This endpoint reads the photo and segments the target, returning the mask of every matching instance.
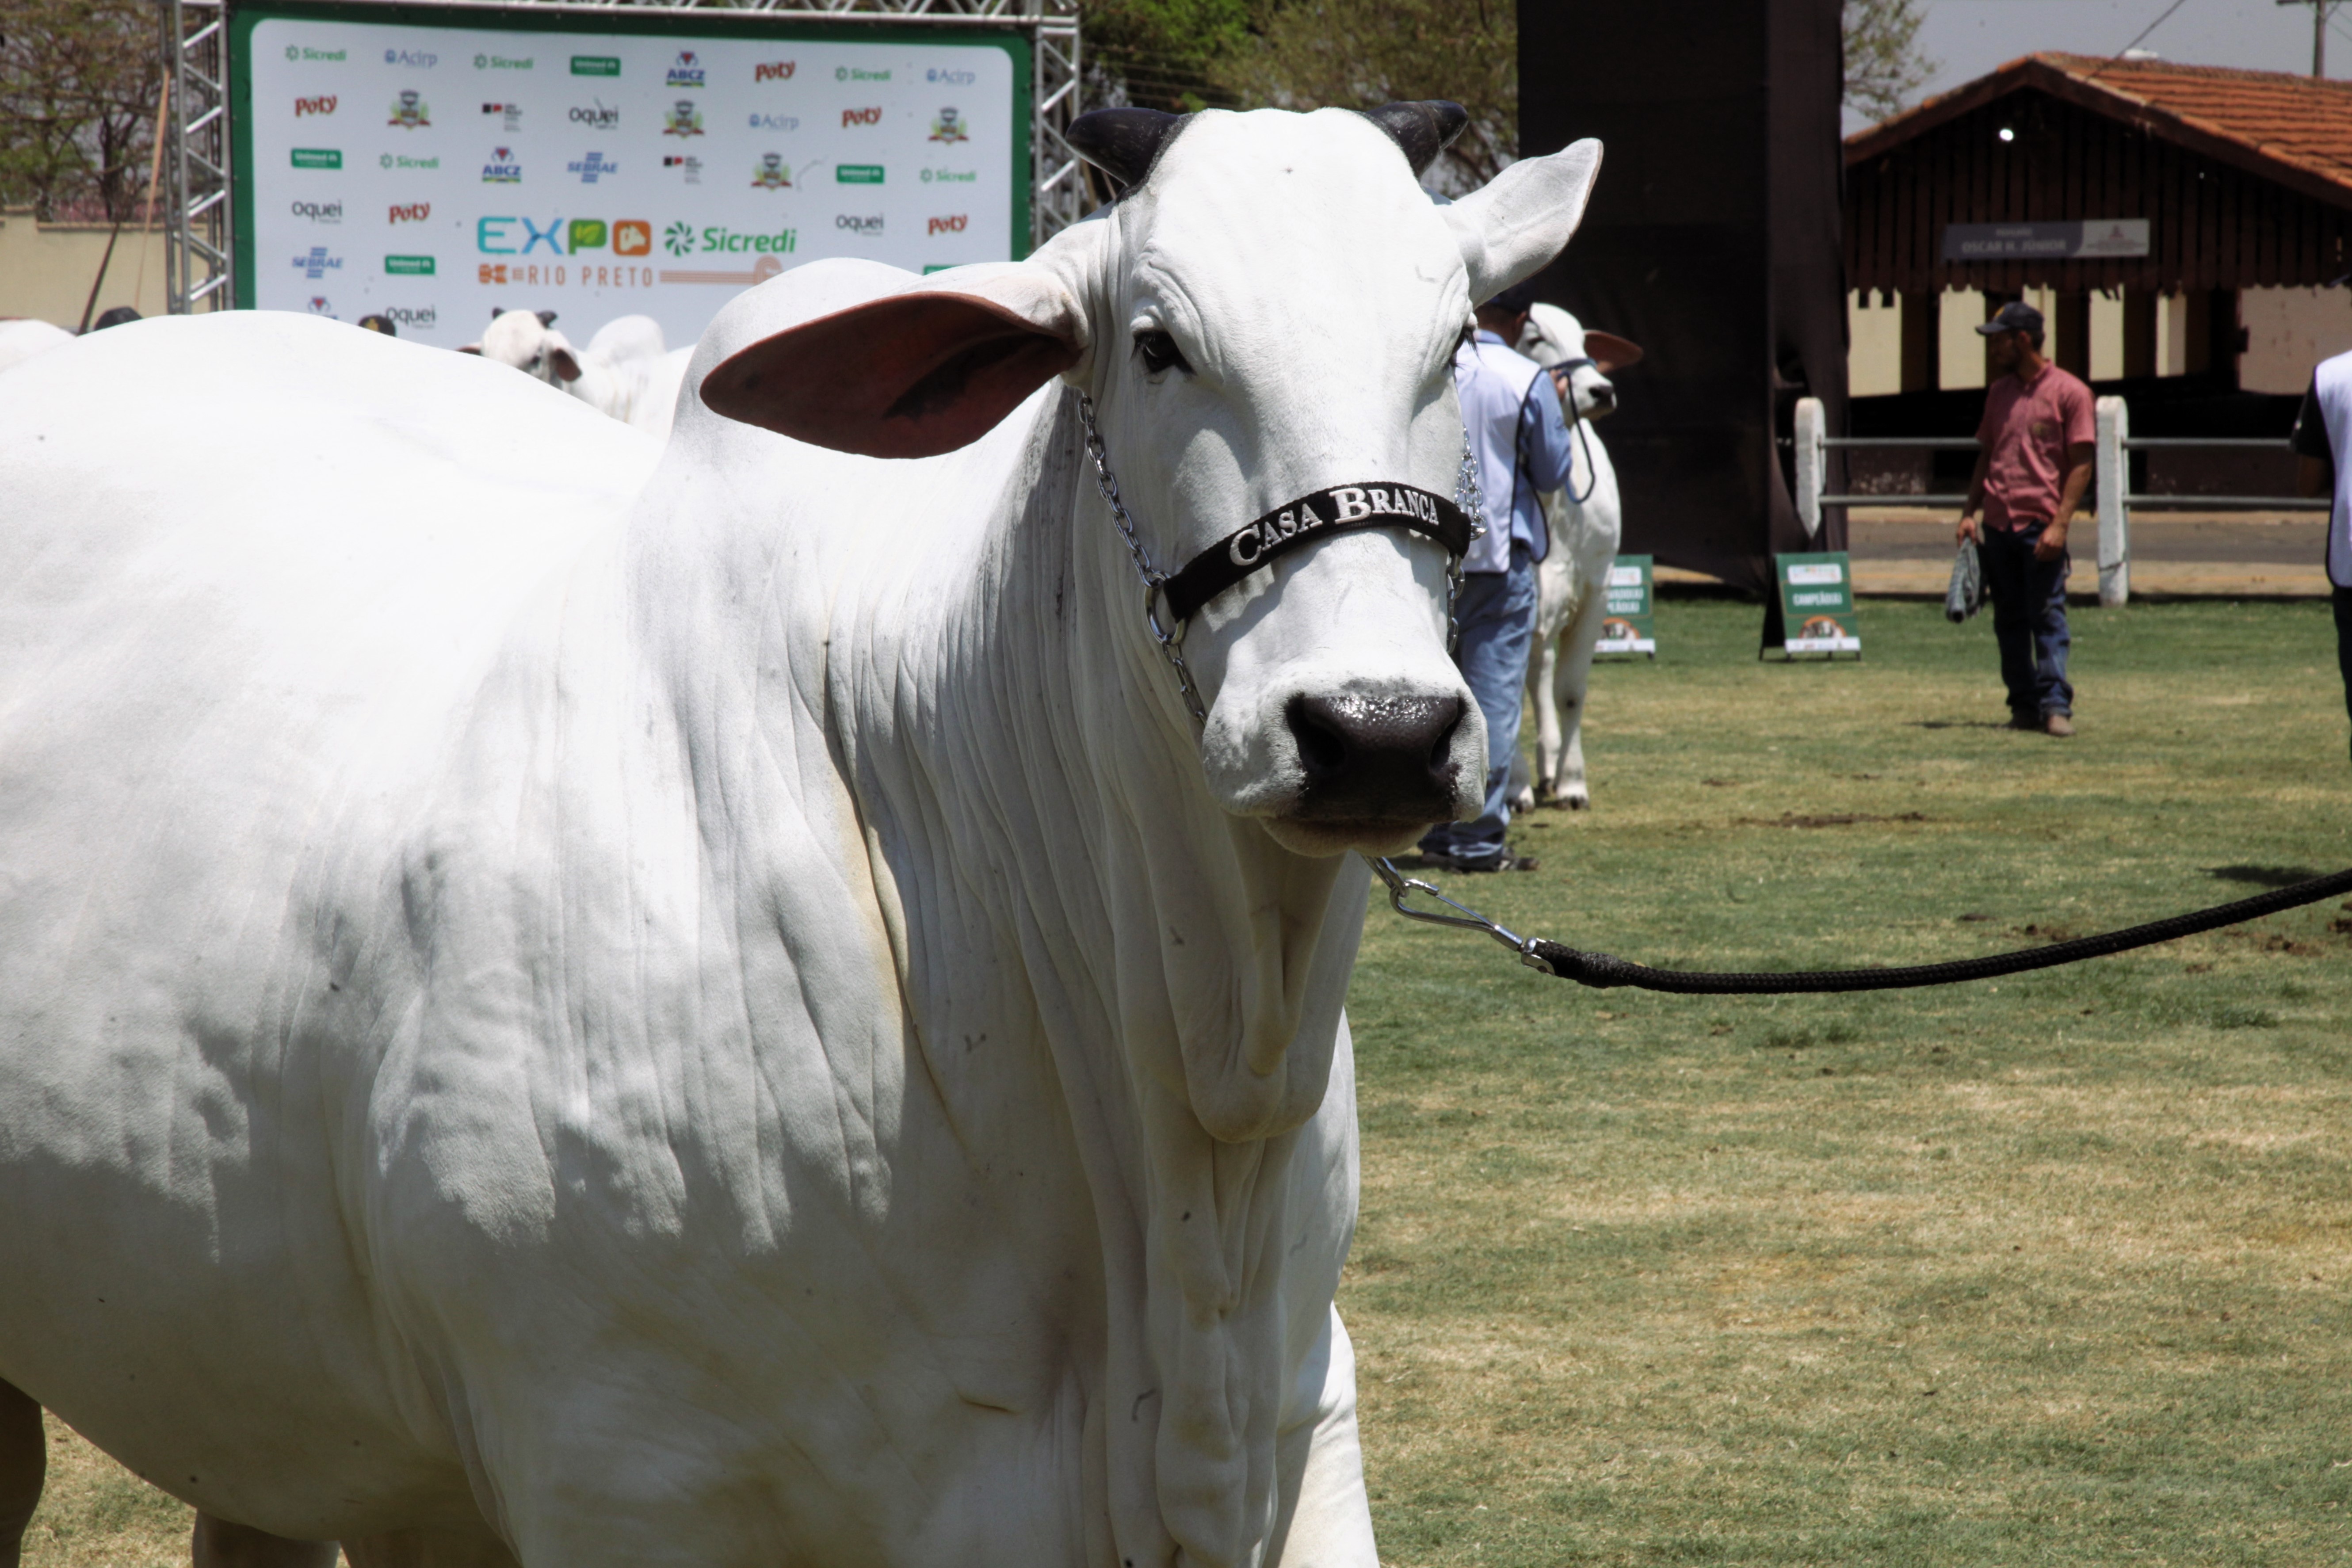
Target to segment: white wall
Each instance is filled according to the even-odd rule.
[[[37,225],[28,210],[0,212],[0,318],[25,317],[45,320],[70,331],[78,326],[107,247],[108,226]],[[91,318],[117,305],[131,305],[144,315],[163,314],[166,308],[163,237],[159,226],[144,237],[145,265],[142,287],[142,236],[136,227],[126,227],[117,241]]]
[[[2352,288],[2248,289],[2242,294],[2241,319],[2247,330],[2248,348],[2241,363],[2241,384],[2247,390],[2269,393],[2299,393],[2308,385],[2313,367],[2321,360],[2352,350]]]

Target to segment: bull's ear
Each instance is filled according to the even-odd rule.
[[[732,353],[711,370],[699,385],[701,401],[716,413],[817,446],[871,457],[916,458],[954,450],[984,435],[1044,383],[1080,363],[1087,346],[1086,317],[1076,297],[1055,274],[1033,263],[968,267],[790,327]]]
[[[479,342],[460,346],[456,352],[466,354],[479,356],[483,351]]]
[[[1480,190],[1441,209],[1441,215],[1455,236],[1466,270],[1473,306],[1540,270],[1562,251],[1580,223],[1602,159],[1601,142],[1588,138],[1549,156],[1519,161],[1503,171]]]
[[[1605,375],[1639,363],[1644,356],[1644,351],[1640,346],[1614,334],[1595,330],[1587,330],[1583,335],[1583,352]]]

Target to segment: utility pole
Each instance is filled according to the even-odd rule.
[[[2313,76],[2316,79],[2325,79],[2325,44],[2328,16],[2339,0],[2275,0],[2278,5],[2310,5],[2314,10]]]

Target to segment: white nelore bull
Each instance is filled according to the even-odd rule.
[[[1530,779],[1524,755],[1513,760],[1514,811],[1532,811],[1539,803],[1582,810],[1591,803],[1580,733],[1594,651],[1604,617],[1606,575],[1622,542],[1622,505],[1612,464],[1593,423],[1615,411],[1616,393],[1609,374],[1640,360],[1641,349],[1610,333],[1586,331],[1571,314],[1552,304],[1534,305],[1517,348],[1546,367],[1567,366],[1574,469],[1568,488],[1542,495],[1552,548],[1538,570],[1539,600],[1527,684],[1538,723],[1536,774]]]
[[[481,343],[467,345],[459,352],[480,354],[558,386],[607,416],[663,440],[671,429],[678,395],[693,349],[667,350],[659,322],[641,314],[617,318],[598,331],[584,350],[575,350],[553,323],[554,310],[498,311]]]
[[[1402,527],[1326,533],[1208,601],[1182,645],[1208,716],[1192,723],[1081,444],[1086,393],[1150,560],[1171,567],[1300,495],[1367,482],[1451,495],[1464,442],[1449,365],[1471,304],[1549,261],[1573,231],[1600,158],[1594,142],[1521,163],[1442,212],[1414,182],[1459,110],[1396,104],[1378,112],[1089,116],[1071,136],[1129,189],[1024,261],[914,277],[868,262],[818,263],[737,298],[705,334],[667,451],[505,370],[289,315],[173,318],[100,335],[0,380],[0,1379],[1,1456],[37,1401],[200,1512],[199,1563],[316,1563],[341,1540],[357,1568],[641,1568],[780,1563],[1374,1566],[1347,1340],[1331,1306],[1356,1208],[1356,1128],[1344,996],[1367,898],[1362,860],[1478,807],[1486,741],[1444,646],[1446,551]]]

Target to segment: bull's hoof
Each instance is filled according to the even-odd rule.
[[[1555,805],[1572,811],[1582,811],[1590,808],[1589,792],[1580,787],[1570,790],[1557,797]]]
[[[1520,814],[1531,813],[1538,805],[1538,797],[1532,790],[1523,787],[1512,796],[1508,804],[1513,812]]]

